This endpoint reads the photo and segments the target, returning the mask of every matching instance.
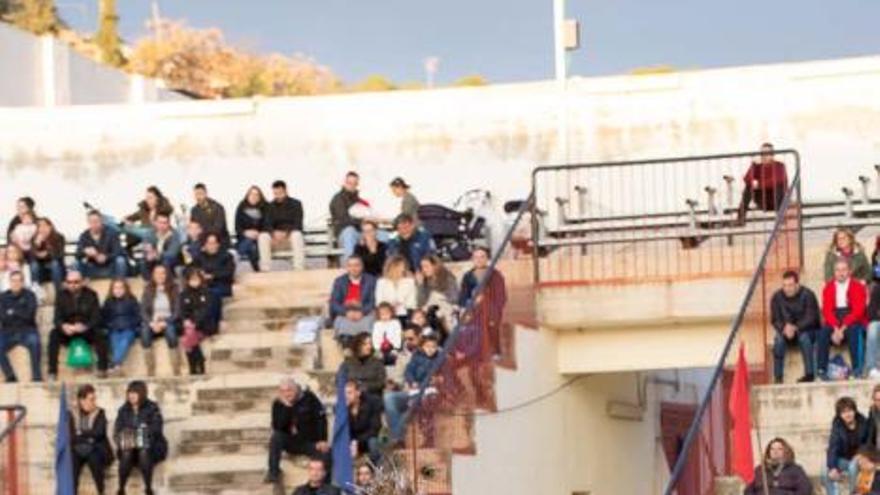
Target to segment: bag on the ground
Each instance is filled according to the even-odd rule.
[[[830,380],[837,381],[845,380],[852,374],[852,370],[844,358],[842,354],[837,354],[829,361],[828,370],[828,376]]]
[[[94,362],[93,354],[90,346],[83,338],[77,337],[71,340],[68,348],[67,361],[67,365],[72,368],[79,369],[91,367]]]
[[[314,316],[312,317],[308,317],[300,318],[293,329],[292,341],[294,345],[298,345],[314,343],[317,340],[318,334],[321,328],[322,318],[318,316]]]

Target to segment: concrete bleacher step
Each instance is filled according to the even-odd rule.
[[[258,301],[243,301],[239,303],[231,303],[224,305],[224,320],[228,322],[246,321],[251,322],[257,321],[286,319],[291,320],[306,316],[316,316],[321,314],[324,304],[317,302],[307,305],[293,305],[281,302],[256,300]]]
[[[230,495],[234,493],[242,493],[275,494],[276,487],[264,484],[263,479],[266,473],[266,454],[255,455],[232,454],[202,455],[178,459],[167,471],[167,488],[175,494],[192,493],[218,495]],[[287,457],[282,462],[284,493],[290,493],[294,487],[306,481],[305,458],[300,457],[292,458]]]
[[[262,411],[254,413],[243,413],[232,416],[224,415],[213,415],[199,416],[197,420],[193,420],[184,425],[179,439],[178,452],[179,456],[188,456],[210,454],[259,454],[266,455],[268,451],[267,447],[271,431],[269,423],[270,417]]]

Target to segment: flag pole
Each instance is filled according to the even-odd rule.
[[[769,490],[766,461],[765,456],[762,450],[764,446],[761,436],[760,428],[757,422],[753,419],[753,424],[756,436],[756,439],[759,446],[760,461],[763,491],[763,495],[770,495]],[[750,399],[749,404],[750,414],[751,418],[755,418],[755,410],[752,402]]]

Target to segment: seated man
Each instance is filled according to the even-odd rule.
[[[775,160],[773,146],[769,143],[764,143],[761,148],[761,154],[760,161],[752,164],[743,178],[744,186],[741,203],[738,212],[738,223],[743,224],[750,204],[753,200],[760,211],[774,212],[781,204],[787,190],[788,182],[785,164]]]
[[[155,216],[154,227],[155,231],[153,236],[147,240],[144,245],[144,256],[141,269],[144,278],[148,278],[155,266],[161,264],[167,268],[169,273],[173,273],[175,268],[179,262],[181,253],[181,243],[176,231],[171,226],[171,221],[169,216],[164,213],[160,213]]]
[[[359,176],[355,171],[350,171],[346,175],[341,189],[332,198],[329,207],[333,232],[339,246],[343,250],[342,260],[344,261],[353,254],[360,238],[360,220],[351,216],[350,211],[351,207],[361,202],[358,189],[359,185]]]
[[[127,259],[121,246],[118,233],[105,228],[102,218],[99,212],[93,210],[88,213],[88,229],[81,234],[77,243],[76,258],[77,270],[87,278],[125,278],[128,271]]]
[[[296,488],[292,495],[341,495],[341,491],[327,481],[328,475],[327,464],[320,458],[311,458],[308,463],[307,472],[308,481],[304,484]]]
[[[282,452],[297,455],[304,455],[323,460],[329,465],[330,446],[327,441],[328,433],[326,413],[323,405],[316,395],[309,390],[304,390],[291,378],[285,378],[279,385],[278,395],[272,405],[271,425],[272,429],[269,445],[268,472],[265,479],[265,483],[276,483],[280,481],[281,473],[280,465]]]
[[[345,314],[337,316],[333,322],[334,333],[334,337],[343,348],[348,348],[355,336],[362,334],[370,334],[374,321],[373,314],[364,316],[364,311],[360,304],[355,302],[350,302],[345,307]]]
[[[303,210],[302,203],[298,200],[288,196],[286,182],[278,180],[272,184],[273,200],[266,206],[266,224],[268,231],[260,235],[271,236],[271,242],[257,243],[264,248],[259,254],[261,271],[268,271],[271,265],[271,256],[274,251],[291,249],[293,256],[293,268],[298,271],[305,268],[305,243],[303,235]],[[271,252],[265,252],[266,247],[271,247]]]
[[[84,286],[82,274],[74,270],[67,272],[65,287],[57,296],[55,306],[54,327],[50,333],[48,349],[49,359],[48,367],[50,380],[54,380],[58,373],[58,362],[59,352],[62,345],[68,345],[72,339],[78,337],[83,339],[91,345],[97,357],[98,376],[102,378],[106,376],[106,371],[108,367],[108,351],[107,340],[101,328],[101,311],[97,295],[91,288]]]
[[[229,246],[229,234],[226,221],[226,215],[224,207],[218,202],[208,196],[208,191],[204,183],[199,183],[194,186],[193,191],[195,204],[190,211],[190,220],[200,225],[201,229],[205,234],[212,233],[217,234],[223,246]]]
[[[802,382],[812,382],[815,376],[814,359],[814,347],[820,327],[820,318],[818,302],[815,295],[810,289],[799,284],[799,277],[796,271],[786,271],[783,275],[782,287],[771,297],[771,320],[775,333],[773,350],[774,362],[774,379],[776,383],[783,383],[784,361],[787,345],[797,343],[802,353],[804,365],[804,375],[797,381]]]
[[[182,262],[184,266],[188,267],[192,265],[201,252],[204,244],[204,231],[199,223],[190,220],[186,227],[186,237],[180,248]]]
[[[345,384],[345,395],[349,418],[349,426],[351,442],[351,454],[353,459],[361,455],[368,454],[371,461],[376,464],[380,461],[381,453],[379,447],[379,434],[382,427],[381,404],[379,400],[371,398],[365,394],[357,382],[350,380]]]
[[[851,277],[851,270],[849,260],[841,259],[835,263],[834,272],[835,278],[827,283],[823,291],[823,314],[825,325],[820,331],[818,338],[817,358],[818,362],[817,371],[820,378],[827,379],[828,365],[831,344],[840,345],[844,342],[848,343],[852,368],[854,376],[861,376],[863,357],[861,353],[863,337],[867,321],[866,312],[867,290],[861,282]]]
[[[867,439],[867,420],[858,410],[856,403],[851,397],[840,397],[835,404],[835,416],[832,422],[826,453],[826,464],[821,476],[826,495],[837,495],[841,494],[838,484],[844,477],[848,478],[851,486],[856,478],[858,467],[856,456],[857,452]]]
[[[421,349],[415,353],[406,368],[404,375],[404,390],[386,392],[383,399],[392,441],[401,440],[405,434],[403,421],[404,415],[408,409],[410,399],[417,394],[423,382],[428,379],[435,362],[439,357],[439,346],[436,334],[429,334],[422,337],[421,342]]]
[[[388,385],[393,389],[400,390],[404,382],[404,374],[407,367],[412,358],[420,349],[421,329],[414,325],[410,324],[403,329],[402,338],[403,345],[401,349],[398,353],[397,359],[393,367],[388,367]]]
[[[358,303],[365,313],[370,313],[375,305],[375,299],[376,279],[372,275],[365,273],[362,259],[356,256],[350,256],[346,262],[346,273],[336,278],[332,287],[330,301],[330,322],[335,321],[336,317],[345,314],[346,306],[351,303]]]
[[[35,382],[42,381],[40,357],[41,353],[40,340],[36,322],[37,300],[35,294],[24,287],[24,278],[22,272],[12,272],[10,276],[10,289],[0,295],[0,367],[7,383],[16,382],[17,378],[6,354],[17,345],[22,345],[29,351],[31,363],[31,379]]]
[[[434,253],[436,248],[432,236],[424,229],[416,226],[414,218],[406,214],[400,214],[395,221],[396,235],[392,236],[386,247],[386,254],[389,259],[396,255],[400,255],[407,259],[409,271],[413,273],[419,272],[422,258]]]
[[[222,308],[223,298],[232,296],[232,285],[234,280],[235,266],[234,257],[227,251],[222,249],[220,235],[210,233],[205,236],[204,246],[201,253],[194,262],[194,266],[200,269],[207,283],[207,287],[211,296],[210,316],[215,323],[219,323],[222,317]]]

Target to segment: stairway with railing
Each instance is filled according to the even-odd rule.
[[[25,407],[20,405],[0,405],[0,495],[26,495],[28,492],[26,461],[25,441],[26,437],[24,430],[27,411]]]

